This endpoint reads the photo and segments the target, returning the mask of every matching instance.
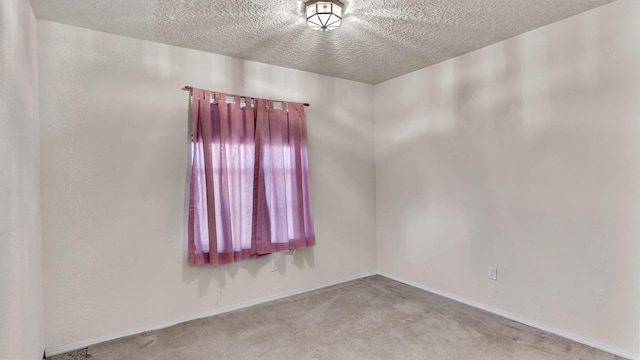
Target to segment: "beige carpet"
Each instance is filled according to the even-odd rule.
[[[623,359],[571,341],[379,276],[367,278],[240,310],[163,329],[95,345],[81,351],[55,356],[52,360],[88,359],[95,360],[143,359],[147,360],[174,359],[274,360],[411,359],[429,360],[458,359],[515,359],[522,360],[545,359],[570,360],[584,359]]]

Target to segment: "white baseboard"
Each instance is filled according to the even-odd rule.
[[[572,333],[551,327],[496,308],[491,307],[484,304],[449,293],[435,289],[425,285],[410,281],[382,272],[378,271],[378,274],[388,278],[447,298],[506,318],[518,322],[577,342],[630,360],[640,360],[640,354],[634,354]]]
[[[212,316],[241,309],[252,306],[308,292],[336,285],[358,279],[376,275],[377,271],[372,271],[351,276],[337,280],[310,287],[306,287],[245,302],[234,305],[218,308],[202,313],[156,324],[124,331],[100,337],[93,338],[67,345],[46,349],[44,354],[48,357],[68,352],[85,348],[92,345],[132,335],[139,334],[144,332],[166,328],[181,323],[193,320]]]

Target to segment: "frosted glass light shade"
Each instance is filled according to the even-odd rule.
[[[339,27],[341,24],[343,9],[343,5],[340,1],[336,0],[323,1],[319,0],[313,0],[307,2],[305,5],[305,9],[307,24],[310,28],[320,31],[330,31]]]

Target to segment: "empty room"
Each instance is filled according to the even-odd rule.
[[[0,0],[0,359],[103,360],[219,359],[224,360],[456,359],[583,360],[640,359],[640,1],[632,0],[35,0]]]

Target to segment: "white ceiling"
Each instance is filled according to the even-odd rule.
[[[346,0],[346,12],[342,26],[333,32],[317,32],[307,28],[302,13],[303,1],[297,0],[30,0],[37,18],[48,20],[140,39],[163,43],[374,84],[402,75],[608,3],[615,0]]]

